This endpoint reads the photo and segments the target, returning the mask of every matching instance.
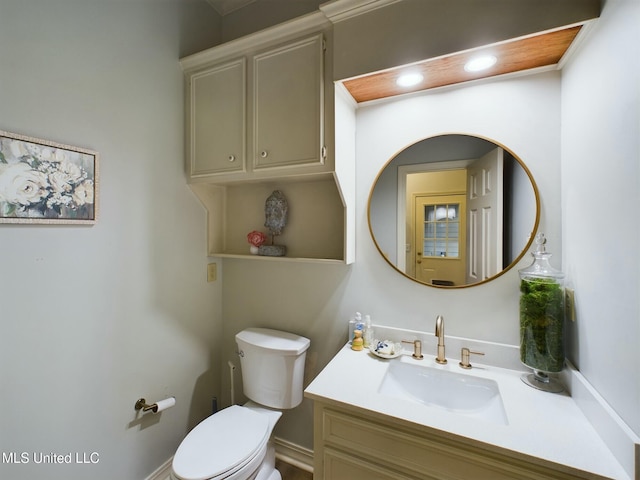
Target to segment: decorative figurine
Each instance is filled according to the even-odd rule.
[[[267,227],[271,236],[271,245],[263,245],[259,246],[259,255],[270,256],[284,256],[286,253],[286,247],[282,245],[275,245],[275,237],[281,234],[287,222],[288,208],[288,203],[283,193],[276,189],[267,199],[265,205],[265,216],[266,218],[264,226]]]

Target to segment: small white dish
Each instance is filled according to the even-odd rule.
[[[380,358],[387,359],[392,359],[397,357],[402,354],[402,344],[397,342],[393,342],[389,340],[382,340],[382,341],[375,339],[369,347],[370,352],[374,355]],[[384,353],[381,351],[382,347],[381,343],[391,347],[391,353]],[[384,350],[387,351],[386,347]]]

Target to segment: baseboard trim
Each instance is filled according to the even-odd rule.
[[[276,453],[276,458],[284,462],[311,473],[313,473],[313,451],[311,450],[275,436],[273,440],[275,445]]]
[[[288,441],[275,437],[273,440],[276,451],[276,458],[284,462],[308,472],[313,473],[313,451]],[[144,480],[170,480],[172,456]]]
[[[173,456],[167,460],[151,474],[144,480],[170,480],[171,467]]]

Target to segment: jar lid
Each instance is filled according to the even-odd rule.
[[[531,254],[534,258],[533,263],[528,267],[519,270],[520,277],[525,278],[529,277],[562,279],[564,276],[563,272],[554,268],[549,262],[549,260],[552,254],[546,251],[546,239],[543,233],[539,233],[536,237],[535,241],[536,245],[536,249]]]

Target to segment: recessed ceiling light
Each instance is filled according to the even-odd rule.
[[[482,56],[476,57],[467,62],[464,67],[464,70],[468,72],[476,72],[484,70],[489,68],[493,66],[497,62],[497,58],[492,55],[484,55]]]
[[[410,87],[419,84],[424,79],[423,75],[417,72],[409,72],[400,75],[396,80],[396,84],[401,87]]]

